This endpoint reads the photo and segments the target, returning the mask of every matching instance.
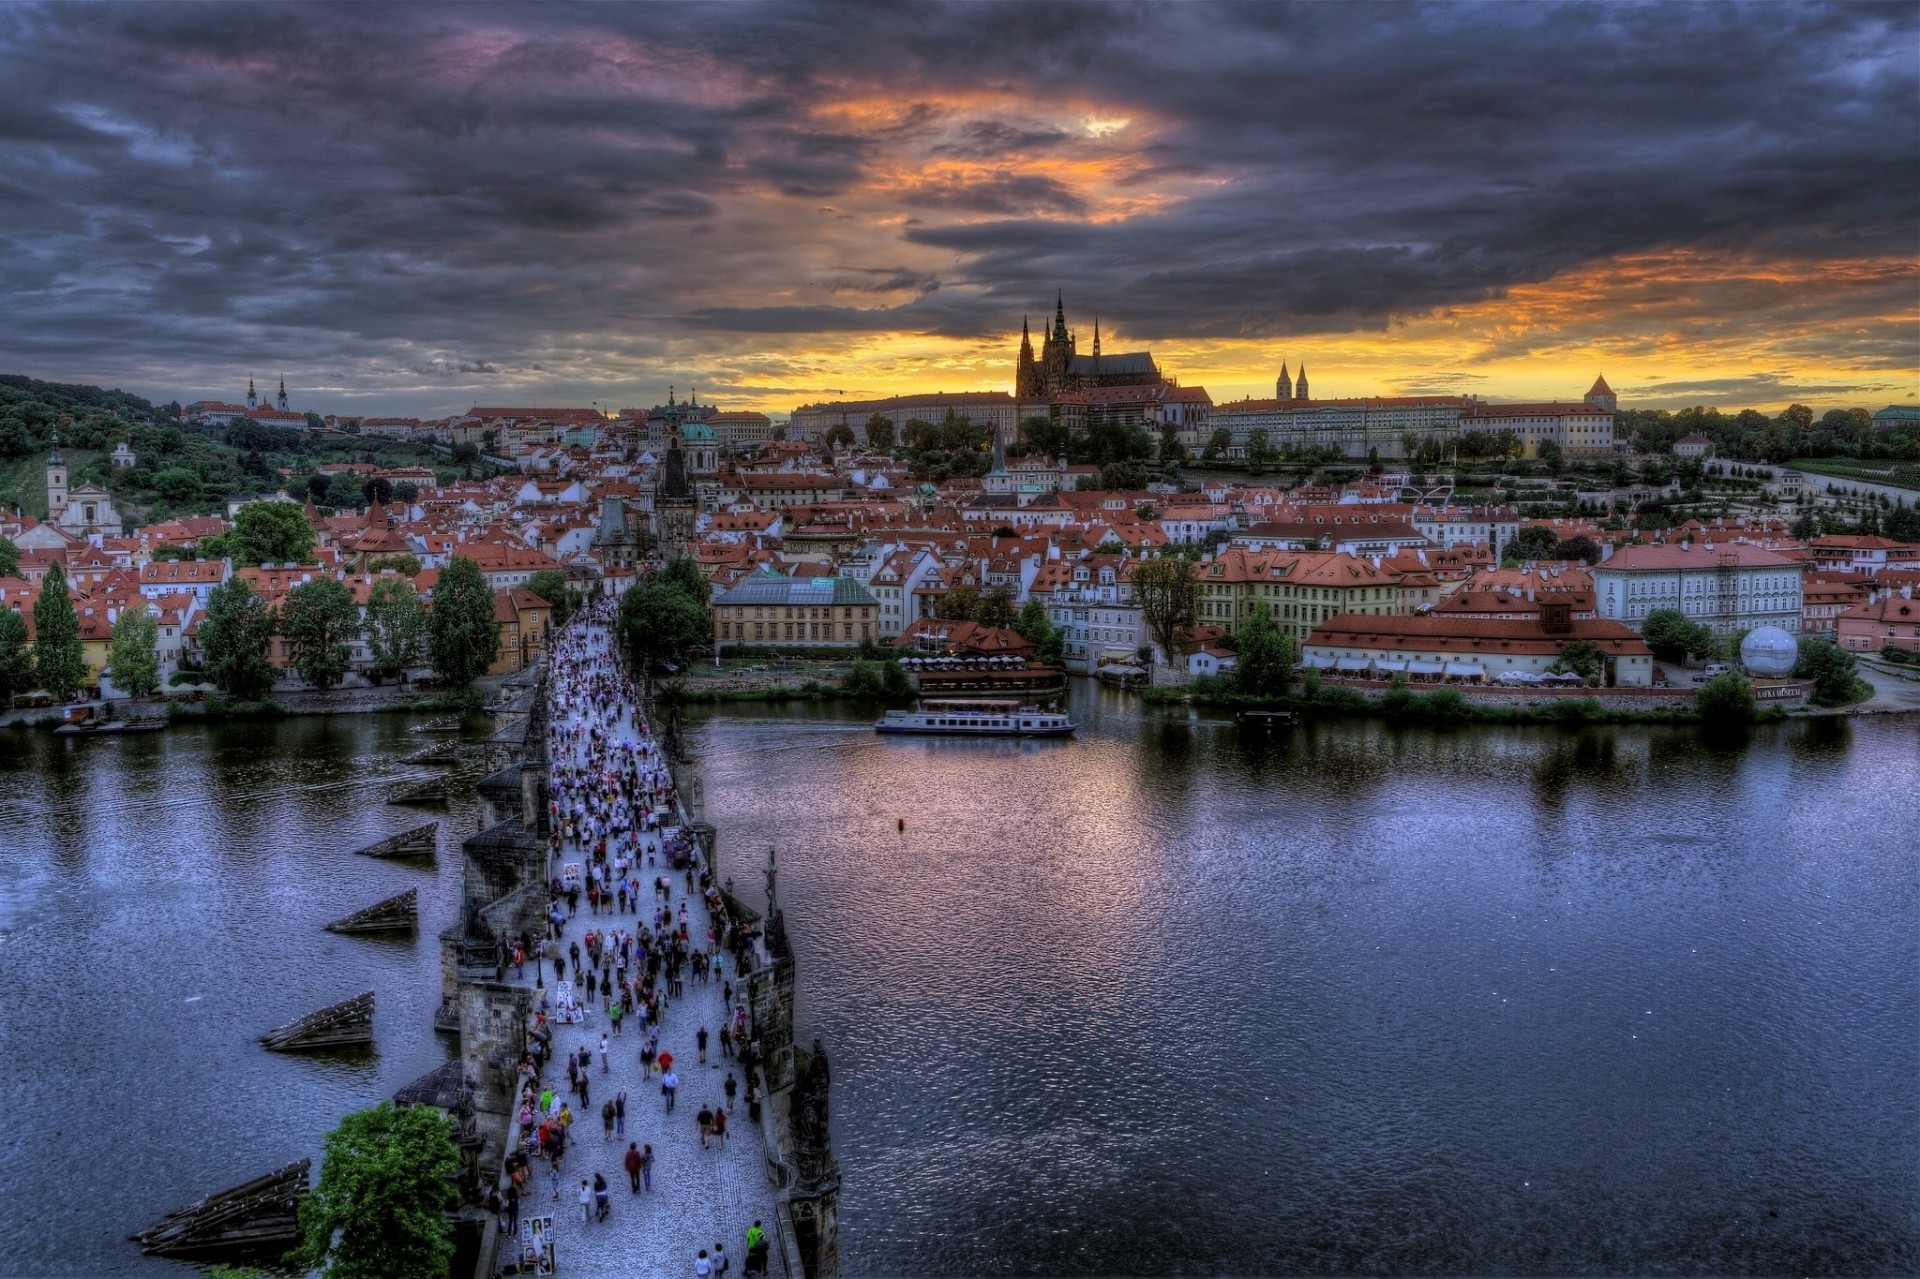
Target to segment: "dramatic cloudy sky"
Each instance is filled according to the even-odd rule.
[[[0,370],[121,386],[160,398],[237,397],[248,375],[288,378],[298,408],[444,413],[478,402],[657,403],[669,387],[764,410],[845,395],[1009,387],[1021,315],[1050,315],[1057,287],[1085,344],[1098,310],[1108,351],[1150,345],[1166,370],[1222,399],[1266,390],[1281,359],[1308,364],[1318,395],[1464,389],[1498,398],[1577,397],[1600,371],[1635,404],[1884,404],[1920,389],[1920,6],[1904,5],[1253,5],[666,6],[184,5],[0,7]]]

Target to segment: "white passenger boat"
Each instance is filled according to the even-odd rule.
[[[889,710],[875,725],[876,732],[900,734],[1038,737],[1071,736],[1077,726],[1065,715],[1009,701],[924,701],[917,710]]]

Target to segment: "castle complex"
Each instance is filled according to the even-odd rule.
[[[1057,295],[1053,327],[1045,333],[1037,360],[1027,322],[1024,318],[1016,377],[1015,398],[1022,401],[1047,401],[1071,393],[1111,387],[1152,387],[1169,385],[1147,350],[1103,356],[1097,315],[1090,355],[1079,355],[1075,336],[1066,325],[1063,295]]]

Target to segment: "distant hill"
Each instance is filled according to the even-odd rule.
[[[270,492],[289,484],[304,488],[306,474],[324,462],[365,461],[381,466],[428,465],[450,480],[457,472],[444,453],[410,441],[307,434],[246,421],[208,428],[181,421],[179,403],[158,406],[129,393],[86,385],[52,383],[14,374],[0,374],[0,506],[45,517],[45,458],[57,436],[74,486],[90,480],[108,488],[129,528],[191,513],[223,513],[229,498]],[[109,459],[113,447],[125,440],[136,454],[136,466],[115,470]]]

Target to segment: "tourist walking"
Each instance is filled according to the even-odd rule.
[[[578,1199],[581,1209],[581,1218],[584,1225],[592,1220],[593,1197],[589,1182],[585,1179],[581,1179]]]
[[[603,1222],[608,1218],[610,1211],[609,1188],[603,1174],[596,1172],[593,1179],[594,1206],[597,1220]]]
[[[641,1178],[642,1160],[636,1144],[630,1142],[629,1148],[624,1157],[623,1165],[630,1179],[631,1193],[638,1194],[641,1189]]]
[[[662,1093],[665,1100],[664,1108],[665,1112],[670,1114],[674,1111],[678,1082],[677,1074],[669,1069],[662,1074]]]
[[[614,1099],[615,1133],[617,1137],[625,1137],[625,1120],[627,1096],[627,1090],[623,1085],[618,1091]]]

